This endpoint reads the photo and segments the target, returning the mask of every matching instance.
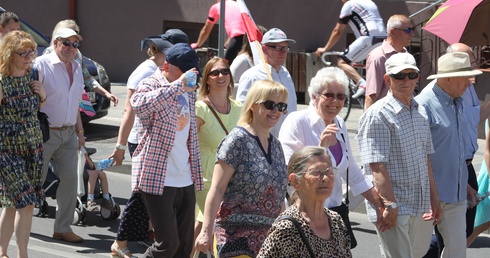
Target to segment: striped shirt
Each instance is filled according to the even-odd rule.
[[[372,174],[369,163],[385,163],[395,198],[399,205],[398,215],[420,216],[430,210],[430,189],[427,159],[429,154],[434,152],[432,142],[429,124],[424,115],[426,110],[412,98],[410,106],[404,105],[389,92],[386,97],[372,105],[361,117],[359,123],[359,133],[356,138],[358,143],[362,161],[365,165],[365,174]]]
[[[179,79],[171,83],[164,77],[161,71],[157,69],[153,75],[141,81],[138,85],[135,92],[131,98],[131,104],[140,122],[136,125],[138,129],[138,138],[141,140],[132,157],[132,186],[133,190],[140,190],[146,193],[156,195],[162,195],[164,187],[169,155],[172,149],[176,136],[178,96],[185,92],[182,87],[182,83]],[[189,158],[191,178],[194,183],[196,191],[202,190],[203,184],[200,154],[197,135],[195,105],[196,96],[195,92],[188,93],[190,106],[190,125],[189,136],[187,142],[187,147],[189,151]]]

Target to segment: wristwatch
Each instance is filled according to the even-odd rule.
[[[125,150],[127,149],[127,146],[126,145],[122,145],[118,143],[117,143],[115,147],[116,149]]]
[[[396,202],[392,202],[389,204],[385,205],[385,208],[391,209],[395,209],[398,208],[398,203]]]

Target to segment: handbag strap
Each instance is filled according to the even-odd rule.
[[[298,231],[302,240],[306,246],[310,255],[310,257],[314,258],[316,257],[311,246],[302,229],[300,224],[294,217],[287,215],[280,215],[282,216],[278,217],[276,221],[287,220],[291,221],[294,224]]]
[[[210,104],[208,100],[207,99],[203,99],[203,102],[209,107],[213,114],[216,118],[224,131],[225,131],[226,135],[228,135],[228,131],[222,122],[215,110]]]
[[[345,203],[348,208],[349,205],[349,170],[349,166],[348,164],[346,171],[346,190]],[[347,148],[346,149],[345,154],[347,161],[348,162],[349,162],[349,158]],[[346,143],[346,141],[343,133],[340,133],[341,136],[344,143]],[[338,122],[337,120],[337,125],[341,130],[342,128]]]

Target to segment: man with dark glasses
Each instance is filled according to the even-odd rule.
[[[407,51],[404,47],[409,46],[414,33],[414,29],[411,20],[405,15],[397,14],[390,17],[387,23],[387,37],[380,46],[369,53],[366,63],[366,88],[365,109],[367,109],[378,100],[386,96],[390,87],[388,82],[384,78],[386,72],[384,62],[391,56],[397,53]]]
[[[56,196],[58,207],[56,213],[53,238],[69,242],[82,242],[83,238],[74,233],[71,228],[73,217],[73,211],[77,201],[77,178],[78,152],[79,146],[84,146],[85,142],[79,108],[79,103],[84,87],[84,82],[81,65],[74,59],[78,50],[77,47],[82,38],[73,29],[63,28],[55,32],[54,51],[49,54],[38,57],[35,61],[34,67],[38,67],[39,75],[47,94],[47,101],[41,111],[47,114],[50,125],[50,138],[44,145],[44,164],[43,179],[46,178],[50,158],[55,162],[60,180]]]
[[[261,63],[245,71],[240,78],[236,98],[243,103],[249,90],[254,82],[258,80],[269,80],[268,73],[269,72],[273,80],[280,83],[285,86],[288,91],[287,111],[283,111],[289,113],[297,110],[297,100],[295,87],[291,77],[287,69],[283,65],[286,60],[287,54],[289,50],[289,44],[294,44],[295,40],[287,38],[286,34],[281,30],[277,28],[272,28],[264,34],[262,41],[262,48],[267,64],[269,71],[266,71],[266,67]],[[281,126],[287,114],[284,114],[273,129],[270,132],[277,137]]]
[[[419,77],[419,69],[413,56],[408,53],[396,53],[386,60],[385,65],[386,73],[383,77],[391,89],[385,97],[371,106],[360,118],[357,140],[366,175],[372,176],[374,185],[382,201],[381,207],[367,203],[368,217],[372,222],[376,222],[376,230],[380,243],[381,253],[386,257],[410,258],[415,257],[422,257],[428,249],[432,233],[432,225],[438,222],[441,215],[441,208],[439,204],[437,191],[428,155],[434,152],[429,124],[425,116],[425,109],[414,100],[413,92]]]
[[[350,65],[353,62],[360,62],[366,59],[369,52],[380,45],[386,37],[386,29],[377,7],[373,1],[369,0],[341,0],[344,4],[341,9],[339,21],[332,31],[329,39],[325,46],[317,49],[315,53],[321,57],[323,53],[332,49],[340,39],[347,24],[349,24],[357,39],[349,45],[345,50],[343,55],[337,65],[358,85],[357,92],[351,97],[356,98],[364,95],[366,82],[362,76]]]

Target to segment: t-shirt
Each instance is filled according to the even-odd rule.
[[[242,19],[241,14],[240,8],[238,3],[234,1],[228,0],[225,4],[225,28],[227,32],[228,37],[232,38],[237,36],[244,35],[246,30],[245,31],[245,26]],[[219,21],[220,13],[220,4],[219,2],[213,5],[212,5],[209,11],[208,18],[208,23],[214,24]]]

